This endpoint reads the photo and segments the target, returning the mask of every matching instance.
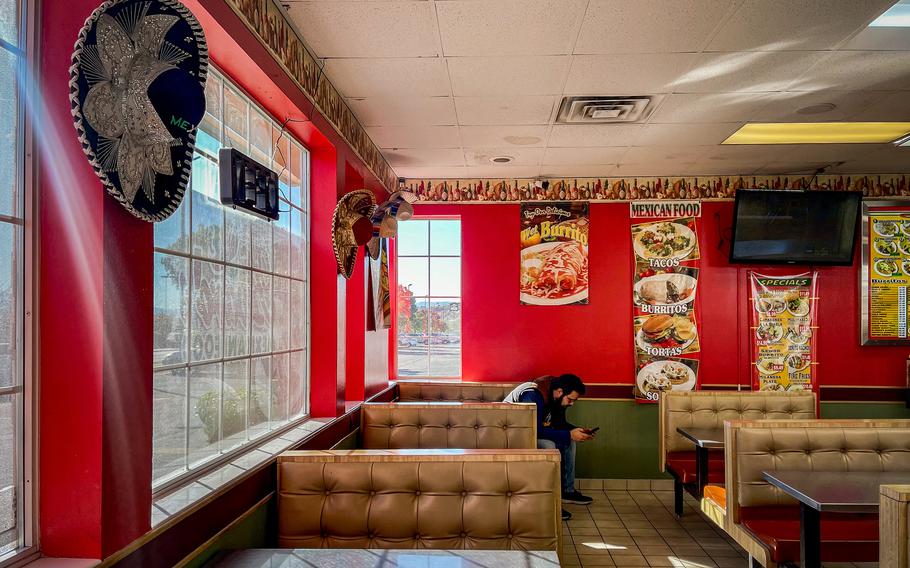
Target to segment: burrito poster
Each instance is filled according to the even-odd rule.
[[[588,304],[589,291],[588,276],[588,244],[589,226],[587,202],[523,202],[520,211],[521,220],[520,303],[526,305],[548,305]]]
[[[633,257],[632,302],[636,371],[634,393],[636,400],[644,402],[658,402],[661,393],[671,390],[695,390],[697,383],[700,347],[696,305],[700,255],[695,217],[651,217],[647,222],[633,222],[631,230]],[[632,215],[635,220],[638,216],[633,201]],[[655,209],[654,214],[664,213]]]
[[[814,383],[815,365],[817,297],[817,272],[783,276],[769,276],[750,272],[752,367],[753,390],[769,391],[812,390]]]

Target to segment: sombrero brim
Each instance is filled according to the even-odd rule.
[[[357,220],[362,217],[370,218],[376,206],[375,198],[372,192],[365,190],[356,190],[346,194],[340,198],[333,214],[332,227],[332,237],[333,247],[339,271],[345,278],[350,278],[354,269],[358,247],[352,227]]]

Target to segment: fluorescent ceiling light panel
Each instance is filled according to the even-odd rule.
[[[869,27],[910,27],[910,0],[900,0],[878,18],[869,24]]]
[[[817,123],[747,123],[725,140],[722,144],[833,144],[856,143],[887,143],[892,142],[910,133],[910,122],[821,122]]]

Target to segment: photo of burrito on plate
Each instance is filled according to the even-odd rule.
[[[696,278],[686,273],[668,273],[656,274],[643,278],[635,283],[633,290],[635,304],[644,305],[680,305],[692,302],[695,298],[697,283]]]

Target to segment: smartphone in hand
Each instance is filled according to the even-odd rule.
[[[597,433],[597,430],[598,432],[600,428],[599,426],[592,429],[586,429],[586,433],[590,434],[588,435],[593,435]]]

